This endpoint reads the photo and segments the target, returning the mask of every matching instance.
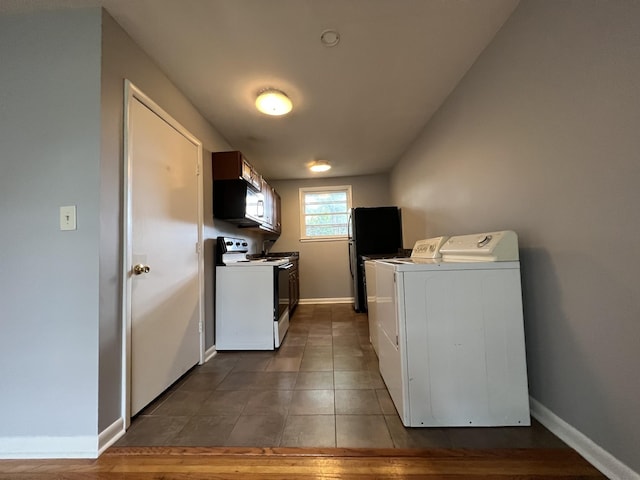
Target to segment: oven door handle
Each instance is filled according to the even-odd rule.
[[[286,264],[285,264],[278,266],[278,269],[282,270],[286,270],[290,269],[294,266],[293,263],[288,263]]]

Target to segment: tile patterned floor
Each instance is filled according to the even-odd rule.
[[[130,429],[118,442],[116,446],[193,446],[312,447],[435,448],[569,448],[535,420],[531,427],[471,428],[404,428],[378,370],[377,358],[369,342],[367,315],[355,313],[350,305],[332,305],[300,305],[293,316],[290,328],[281,348],[274,352],[220,352],[205,365],[195,367],[133,419]]]

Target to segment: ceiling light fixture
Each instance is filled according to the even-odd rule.
[[[256,107],[259,111],[268,115],[279,116],[289,113],[292,109],[292,102],[285,93],[279,90],[269,88],[260,92],[257,97],[255,103]]]
[[[309,168],[312,172],[325,172],[332,168],[328,161],[322,160],[313,161]]]

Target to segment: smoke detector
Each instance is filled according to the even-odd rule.
[[[334,47],[339,43],[340,39],[340,35],[338,31],[330,29],[324,30],[321,34],[320,39],[322,44],[326,47]]]

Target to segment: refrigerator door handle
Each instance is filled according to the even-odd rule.
[[[349,261],[350,273],[352,277],[354,276],[352,264],[352,242],[350,241],[349,240],[348,245]]]

